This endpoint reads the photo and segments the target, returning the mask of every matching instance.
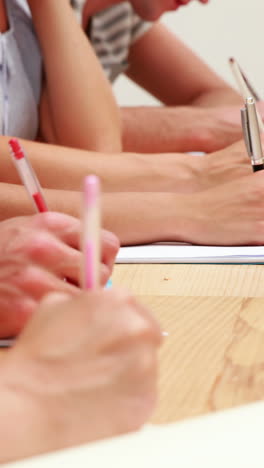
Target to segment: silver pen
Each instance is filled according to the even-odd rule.
[[[259,95],[249,80],[249,79],[245,73],[242,69],[240,65],[238,63],[238,66],[240,70],[242,76],[247,86],[249,91],[250,91],[251,96],[255,99],[256,102],[260,102],[261,100],[260,96]]]
[[[255,99],[256,102],[262,101],[259,95],[256,91],[238,62],[234,57],[230,57],[229,60],[229,64],[232,72],[239,88],[244,98],[251,96]]]
[[[264,169],[264,158],[262,145],[261,141],[260,130],[258,122],[257,112],[254,97],[248,97],[245,103],[245,107],[241,111],[241,120],[244,139],[248,154],[251,160],[253,172],[256,172]]]
[[[234,57],[229,58],[229,63],[230,67],[235,79],[241,95],[246,102],[247,97],[252,97],[254,98],[257,103],[261,100],[260,97],[256,91],[253,87],[248,78],[244,72],[241,68],[237,61]],[[258,121],[260,129],[260,131],[264,133],[264,126],[261,115],[260,114],[257,109],[257,111]]]

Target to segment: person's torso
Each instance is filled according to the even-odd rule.
[[[1,97],[0,101],[1,111],[0,134],[15,136],[30,139],[35,139],[38,131],[38,108],[41,90],[41,81],[42,69],[41,56],[38,42],[33,27],[29,8],[26,0],[6,0],[6,5],[10,30],[0,35],[0,83]]]

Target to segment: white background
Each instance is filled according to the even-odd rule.
[[[259,93],[264,97],[264,0],[210,0],[209,5],[202,5],[194,0],[189,6],[182,8],[176,12],[165,14],[162,19],[165,24],[219,73],[223,77],[229,82],[234,85],[233,79],[227,63],[227,57],[235,56],[247,73]],[[121,105],[142,105],[155,104],[154,100],[146,93],[131,83],[124,77],[120,77],[114,86],[115,91],[118,101]]]

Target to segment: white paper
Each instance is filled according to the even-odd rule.
[[[236,246],[232,247],[228,246],[202,246],[174,243],[158,243],[145,245],[122,247],[117,257],[116,263],[192,263],[212,263],[216,264],[227,263],[243,263],[260,264],[264,263],[264,246]]]
[[[250,405],[194,419],[165,426],[150,426],[135,434],[67,450],[54,454],[23,461],[7,466],[14,468],[139,468],[264,468],[263,436],[264,408],[264,403],[256,403]]]

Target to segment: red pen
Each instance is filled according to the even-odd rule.
[[[15,165],[20,177],[23,184],[27,190],[33,202],[35,208],[37,212],[44,212],[48,211],[47,205],[45,201],[43,193],[37,177],[19,142],[16,138],[12,138],[9,142],[9,144],[11,151],[12,159]]]

